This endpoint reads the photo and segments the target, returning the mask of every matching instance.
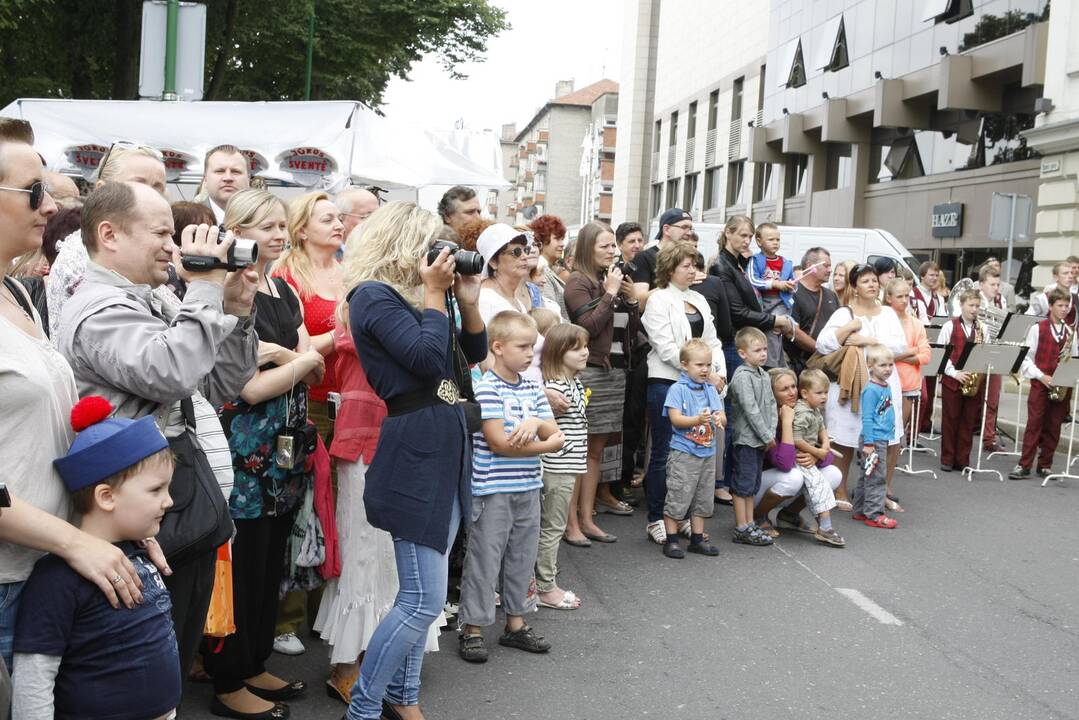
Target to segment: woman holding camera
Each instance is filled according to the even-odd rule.
[[[478,308],[479,276],[455,275],[455,260],[445,248],[430,262],[427,253],[442,223],[436,216],[411,203],[394,202],[383,206],[369,219],[363,242],[349,247],[344,261],[352,337],[370,384],[387,405],[388,416],[382,424],[378,450],[367,472],[364,499],[369,522],[393,535],[400,589],[392,609],[378,626],[367,647],[347,716],[350,720],[376,720],[384,716],[408,718],[421,717],[417,707],[425,638],[429,627],[441,612],[447,590],[448,553],[462,517],[461,503],[471,498],[471,441],[461,403],[454,401],[468,374],[467,364],[479,362],[487,356],[486,333]],[[454,305],[460,316],[460,328],[454,321]]]
[[[255,301],[255,324],[260,343],[260,367],[236,401],[223,406],[220,416],[232,453],[235,483],[228,502],[237,532],[232,545],[235,633],[224,638],[220,651],[203,653],[203,664],[214,683],[213,713],[227,717],[244,717],[260,713],[271,713],[265,717],[285,717],[288,709],[279,703],[301,693],[307,687],[302,681],[286,682],[266,672],[265,662],[272,652],[286,545],[300,501],[311,475],[304,471],[306,458],[313,449],[314,437],[307,422],[307,383],[318,384],[325,364],[320,353],[311,348],[297,296],[281,278],[268,278],[266,268],[282,254],[287,236],[286,209],[280,200],[264,190],[243,190],[230,198],[223,224],[238,236],[257,243],[259,286]]]
[[[632,514],[630,506],[614,497],[608,485],[604,486],[600,503],[596,502],[600,479],[603,453],[608,443],[616,441],[622,430],[622,411],[625,398],[627,332],[634,334],[639,320],[638,303],[634,297],[632,283],[614,263],[616,254],[615,236],[607,225],[592,221],[580,229],[575,246],[574,269],[566,284],[564,298],[570,321],[585,328],[589,334],[589,355],[586,367],[579,378],[590,393],[586,410],[588,425],[587,471],[581,480],[577,506],[579,522],[567,526],[567,543],[584,545],[590,541],[614,542],[617,538],[597,527],[592,512],[597,509],[619,515]],[[574,530],[583,537],[574,537]]]

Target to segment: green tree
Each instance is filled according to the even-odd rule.
[[[483,0],[275,0],[271,3],[248,0],[207,0],[206,71],[205,100],[292,100],[303,99],[308,19],[313,6],[316,14],[312,99],[357,99],[377,108],[391,77],[405,78],[412,65],[426,55],[435,55],[453,77],[462,77],[458,68],[464,63],[481,60],[489,38],[508,28],[504,11]],[[0,67],[4,67],[4,81],[0,90],[0,105],[19,97],[53,97],[130,99],[137,98],[141,0],[0,0]]]

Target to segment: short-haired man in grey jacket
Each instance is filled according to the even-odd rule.
[[[174,250],[172,212],[167,200],[148,186],[131,183],[109,183],[90,194],[82,210],[82,235],[90,260],[82,283],[63,308],[57,343],[73,369],[79,395],[102,395],[113,405],[117,417],[136,418],[154,414],[167,438],[183,434],[186,425],[178,408],[180,401],[191,399],[195,407],[197,442],[214,466],[213,455],[224,453],[225,468],[214,468],[227,499],[232,459],[211,405],[234,400],[257,370],[258,339],[254,330],[253,302],[257,287],[257,272],[252,268],[232,274],[220,269],[203,272],[177,270],[190,287],[181,306],[165,306],[151,291],[166,281]],[[212,590],[215,551],[173,568],[166,582],[172,595],[174,624],[184,673],[189,669],[200,638]],[[230,243],[218,244],[217,229],[205,225],[183,229],[182,253],[213,256],[224,261]]]

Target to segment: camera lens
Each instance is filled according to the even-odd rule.
[[[233,244],[229,249],[228,254],[228,264],[231,269],[237,269],[249,266],[255,263],[258,257],[258,249],[257,244],[254,240],[239,238],[235,238]]]
[[[458,273],[462,275],[477,275],[482,273],[485,263],[484,259],[479,253],[465,250],[459,250],[454,253],[456,263],[455,268]]]

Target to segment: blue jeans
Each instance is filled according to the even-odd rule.
[[[461,520],[459,501],[455,498],[451,519],[446,553],[394,537],[394,546],[399,585],[399,590],[393,607],[376,629],[368,645],[357,681],[352,690],[351,701],[346,718],[350,720],[377,720],[382,717],[382,699],[394,705],[418,705],[421,668],[429,627],[441,613],[447,596],[449,551]]]
[[[13,647],[16,619],[21,595],[25,582],[0,583],[0,654],[8,669],[12,669],[13,657]]]
[[[716,476],[715,488],[729,488],[728,478],[732,476],[734,463],[733,452],[733,404],[729,390],[724,400],[725,411],[727,418],[727,424],[724,435],[725,439],[722,477]],[[735,371],[740,365],[744,364],[735,347],[733,341],[729,343],[724,342],[723,349],[727,373],[727,381],[729,385]]]
[[[651,452],[644,483],[647,505],[647,517],[649,523],[662,520],[666,496],[666,468],[672,432],[671,420],[663,412],[666,396],[671,384],[650,379],[647,388],[647,408],[651,438]]]

